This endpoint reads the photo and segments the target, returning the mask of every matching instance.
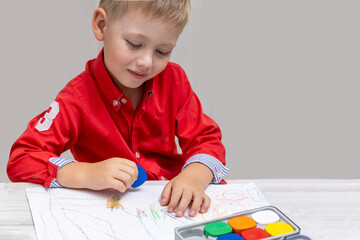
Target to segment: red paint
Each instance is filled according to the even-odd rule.
[[[248,229],[241,232],[241,236],[246,240],[257,240],[266,238],[271,236],[266,232],[266,231],[260,228],[250,228],[252,229]]]

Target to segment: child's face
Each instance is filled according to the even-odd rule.
[[[170,56],[179,36],[180,32],[173,24],[160,19],[150,18],[138,11],[130,10],[126,15],[116,20],[109,21],[104,28],[104,61],[107,69],[114,81],[122,87],[129,88],[138,88],[145,82],[161,72],[166,66],[169,60]]]

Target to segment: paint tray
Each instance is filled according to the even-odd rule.
[[[271,240],[311,240],[306,236],[300,235],[300,228],[291,220],[284,214],[280,210],[273,206],[267,206],[237,213],[223,217],[218,218],[207,221],[186,225],[179,227],[175,228],[174,233],[175,231],[175,240],[199,240],[216,239],[216,237],[211,237],[207,238],[204,232],[204,228],[207,224],[215,222],[225,222],[227,223],[229,219],[231,219],[235,217],[246,216],[251,218],[254,213],[260,212],[268,210],[271,211],[279,216],[279,220],[276,222],[283,222],[288,224],[292,227],[293,231],[291,232],[275,236],[268,237],[262,239]],[[261,224],[257,221],[256,228],[265,229],[265,225]]]

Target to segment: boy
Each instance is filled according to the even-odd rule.
[[[137,163],[145,169],[150,180],[169,180],[161,195],[161,205],[168,205],[168,211],[182,217],[187,206],[191,206],[189,216],[195,216],[197,212],[205,213],[210,206],[210,199],[203,191],[210,182],[219,183],[228,170],[225,166],[225,150],[221,142],[221,133],[217,124],[202,112],[201,105],[181,67],[168,61],[179,36],[187,22],[190,8],[190,0],[121,1],[117,0],[102,0],[93,15],[92,27],[96,39],[104,42],[104,47],[97,58],[89,61],[84,72],[70,81],[51,104],[49,109],[33,119],[23,134],[14,144],[11,150],[7,170],[10,180],[39,183],[46,187],[86,188],[96,190],[112,188],[124,193],[137,178]],[[76,160],[60,158],[61,153],[69,149]],[[175,136],[179,139],[182,154],[177,154]]]

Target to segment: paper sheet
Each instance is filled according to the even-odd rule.
[[[163,189],[163,185],[144,185],[136,189],[132,189],[123,194],[113,190],[100,191],[61,189],[47,189],[40,187],[26,188],[26,191],[34,222],[38,240],[68,240],[72,239],[81,240],[104,240],[108,239],[125,240],[133,239],[150,240],[165,240],[174,239],[174,231],[175,227],[224,216],[246,210],[269,205],[265,198],[253,183],[241,184],[209,185],[206,190],[212,201],[209,211],[204,214],[198,214],[193,218],[188,217],[178,218],[167,213],[166,208],[160,205],[160,196]]]

